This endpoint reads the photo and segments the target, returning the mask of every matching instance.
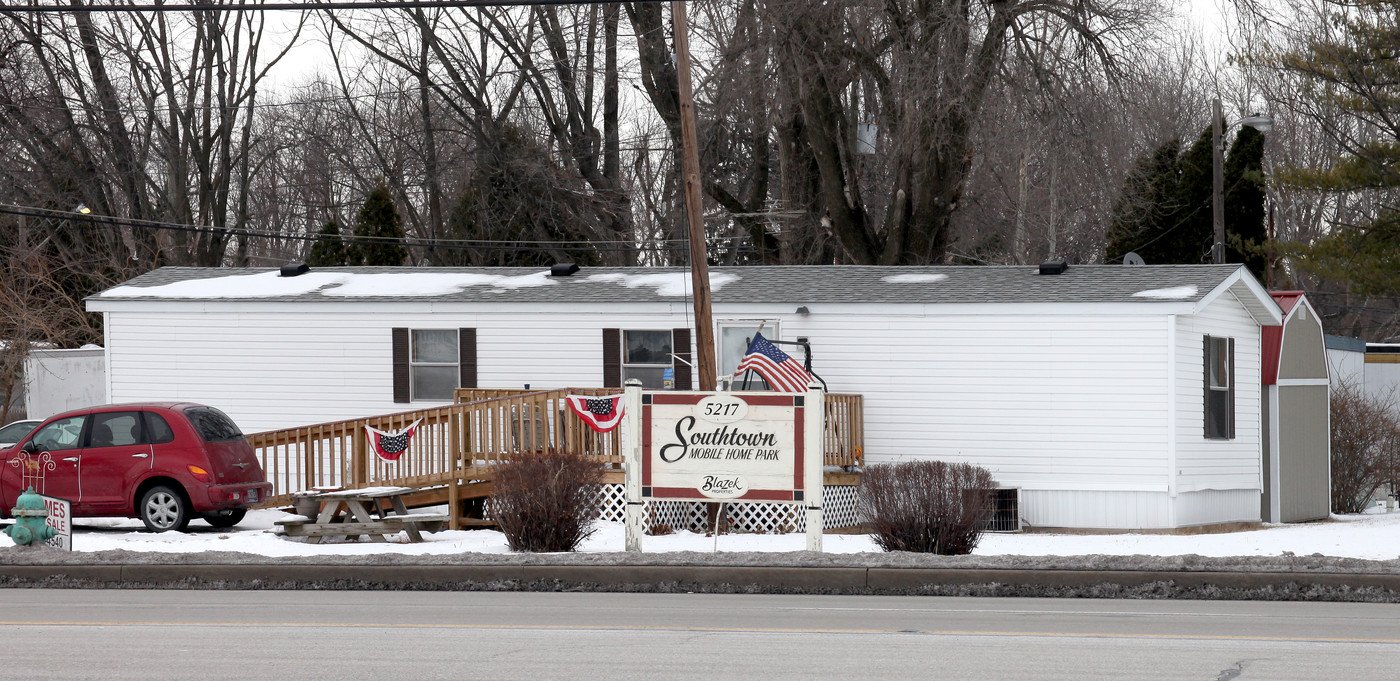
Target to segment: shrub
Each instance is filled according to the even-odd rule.
[[[1359,386],[1344,381],[1331,395],[1330,404],[1331,434],[1331,493],[1332,511],[1338,513],[1359,513],[1365,510],[1378,490],[1389,482],[1393,487],[1400,478],[1400,421],[1395,417],[1396,399],[1394,395],[1369,395]]]
[[[603,466],[579,454],[549,452],[530,455],[501,465],[497,468],[494,493],[491,498],[492,516],[506,537],[511,551],[556,552],[572,551],[593,532],[603,475]]]
[[[954,464],[938,461],[913,461],[890,464],[879,464],[868,467],[863,474],[859,489],[859,512],[870,523],[875,543],[885,551],[904,551],[950,555],[970,554],[975,547],[993,511],[990,495],[995,483],[986,469],[968,464]]]

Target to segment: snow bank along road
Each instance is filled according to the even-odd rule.
[[[865,535],[826,535],[824,554],[805,553],[803,535],[723,535],[717,539],[689,533],[644,538],[644,554],[625,554],[620,524],[603,523],[577,554],[510,554],[500,533],[488,531],[439,532],[422,543],[339,543],[312,545],[279,537],[267,531],[283,513],[253,512],[236,531],[218,530],[197,522],[187,532],[154,534],[137,531],[138,520],[79,520],[72,553],[14,547],[0,534],[0,586],[130,586],[218,588],[266,588],[679,591],[1102,596],[1400,601],[1400,513],[1344,517],[1325,522],[1215,535],[988,535],[972,556],[948,557],[880,552]]]

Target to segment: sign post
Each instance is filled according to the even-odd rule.
[[[641,552],[642,527],[644,502],[642,498],[640,466],[641,436],[638,415],[641,411],[642,383],[637,379],[629,379],[624,386],[624,412],[622,431],[625,473],[626,510],[625,517],[625,549],[630,552]]]
[[[743,503],[789,503],[805,511],[808,550],[821,551],[824,444],[824,394],[815,384],[805,393],[686,391],[644,391],[630,380],[627,388],[624,433],[627,499],[627,551],[640,551],[642,529],[642,504],[647,500]]]

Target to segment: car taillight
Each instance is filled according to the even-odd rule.
[[[200,482],[212,482],[212,475],[206,470],[200,467],[193,465],[187,465],[187,468],[192,475]]]

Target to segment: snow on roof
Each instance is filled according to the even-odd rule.
[[[1198,288],[1192,284],[1185,286],[1181,286],[1140,291],[1133,294],[1134,297],[1138,297],[1158,299],[1187,299],[1194,298],[1198,292]]]
[[[941,281],[947,279],[947,274],[931,273],[922,273],[918,274],[900,274],[883,277],[882,280],[888,283],[931,283]]]
[[[679,296],[686,296],[690,294],[692,280],[690,272],[670,272],[655,274],[628,274],[613,272],[587,276],[586,281],[592,281],[618,283],[627,288],[649,287],[654,289],[657,295],[674,297]],[[739,280],[736,275],[721,273],[710,273],[710,285],[712,293],[721,289],[727,284]]]
[[[554,285],[547,271],[515,276],[472,273],[423,271],[358,273],[350,272],[313,272],[294,277],[282,277],[277,270],[252,274],[226,275],[205,279],[185,280],[157,286],[143,287],[124,285],[99,293],[102,298],[133,298],[137,297],[202,299],[233,298],[239,299],[292,296],[316,292],[330,297],[398,297],[439,296],[457,293],[468,287],[479,286],[502,290]]]
[[[538,303],[593,304],[672,302],[693,295],[690,270],[685,267],[598,267],[587,267],[573,276],[551,276],[540,267],[352,267],[318,268],[300,276],[280,277],[277,269],[166,267],[152,271],[87,299],[91,310],[100,311],[141,301],[376,302]],[[1075,265],[1059,276],[1040,276],[1037,266],[908,266],[796,265],[792,266],[710,267],[710,285],[715,303],[854,304],[1002,304],[1112,303],[1155,304],[1198,303],[1222,285],[1236,286],[1243,270],[1240,265]],[[1260,307],[1277,309],[1260,286],[1239,292],[1246,297],[1258,287]]]

